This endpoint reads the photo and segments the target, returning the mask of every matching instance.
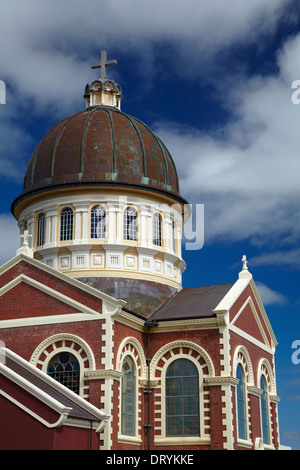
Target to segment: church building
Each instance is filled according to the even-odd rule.
[[[35,149],[27,165],[22,193],[12,202],[12,212],[18,223],[22,240],[15,257],[0,268],[0,410],[2,425],[0,429],[0,448],[25,449],[176,450],[245,450],[279,449],[278,401],[274,357],[277,342],[245,257],[241,258],[241,270],[231,284],[182,288],[182,276],[186,266],[182,258],[181,243],[184,223],[190,215],[188,202],[181,196],[175,164],[165,145],[145,123],[121,111],[122,90],[120,86],[107,76],[107,67],[116,64],[102,50],[100,63],[91,66],[101,70],[101,76],[87,85],[84,92],[85,109],[63,119],[51,128]]]

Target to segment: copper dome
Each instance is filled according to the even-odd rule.
[[[163,193],[180,202],[184,202],[180,196],[176,168],[171,155],[158,137],[141,121],[128,115],[113,107],[107,106],[93,106],[64,119],[53,126],[38,145],[30,158],[25,174],[23,192],[13,203],[12,209],[22,200],[34,194],[59,188],[82,186],[100,186],[104,187],[119,186],[148,190]]]

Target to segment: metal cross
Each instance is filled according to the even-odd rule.
[[[101,59],[100,63],[95,63],[91,65],[91,67],[92,69],[101,68],[101,78],[106,78],[106,68],[107,66],[116,65],[117,63],[118,62],[114,59],[115,60],[107,60],[107,51],[103,50],[101,52]]]
[[[247,260],[246,255],[243,255],[242,261],[243,263],[243,270],[248,270],[247,264]]]

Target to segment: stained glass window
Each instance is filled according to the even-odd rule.
[[[133,360],[130,356],[126,356],[123,363],[122,369],[123,375],[122,381],[122,385],[121,424],[122,434],[126,435],[135,436],[136,409],[136,385],[135,368]]]
[[[266,380],[264,376],[261,376],[260,387],[261,388],[263,392],[261,396],[261,412],[262,428],[263,442],[266,444],[270,444],[270,437],[269,416],[269,407],[268,398],[267,385]]]
[[[79,394],[80,370],[79,362],[76,357],[67,351],[63,351],[56,355],[55,356],[50,363],[47,370],[47,374],[74,392]]]
[[[193,362],[187,359],[182,358],[172,362],[169,366],[166,373],[166,436],[199,436],[200,432],[199,403],[199,378],[197,368]]]
[[[244,372],[239,364],[237,367],[237,379],[239,379],[239,383],[237,385],[237,402],[238,422],[238,437],[241,439],[247,439],[246,405],[246,388]]]

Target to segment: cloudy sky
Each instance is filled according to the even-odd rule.
[[[300,152],[300,105],[292,103],[293,83],[300,78],[300,10],[298,0],[159,0],[50,0],[0,0],[0,78],[6,85],[5,104],[0,104],[0,173],[1,195],[0,218],[0,263],[14,256],[19,243],[16,223],[10,213],[10,203],[22,190],[22,182],[27,162],[34,148],[51,126],[61,119],[84,108],[83,94],[85,85],[98,75],[89,65],[99,60],[101,49],[107,49],[109,58],[116,58],[119,66],[108,69],[111,75],[123,88],[122,110],[141,119],[157,132],[169,149],[176,163],[180,179],[181,194],[192,204],[205,204],[205,242],[202,250],[184,251],[188,267],[184,279],[184,286],[234,282],[241,268],[242,255],[247,254],[249,268],[258,286],[279,343],[276,358],[282,443],[300,449],[300,366],[292,363],[292,343],[300,338],[300,210],[299,206]]]

